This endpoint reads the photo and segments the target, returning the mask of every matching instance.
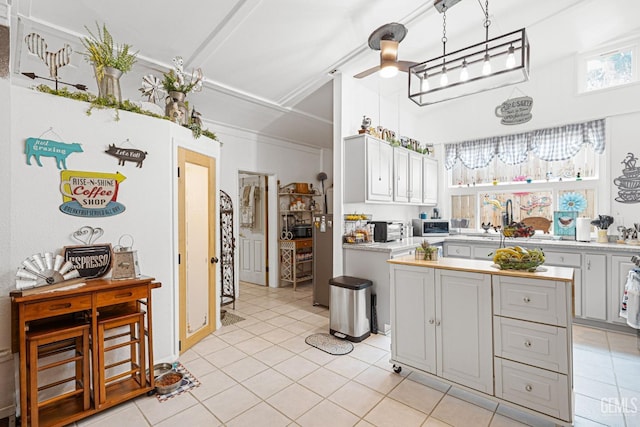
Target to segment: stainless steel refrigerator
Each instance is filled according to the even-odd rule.
[[[330,292],[329,285],[329,281],[333,276],[333,215],[314,213],[313,240],[313,304],[329,307],[329,298]]]

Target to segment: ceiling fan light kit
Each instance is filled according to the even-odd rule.
[[[407,33],[407,29],[403,24],[397,23],[389,23],[380,27],[373,31],[368,40],[369,47],[374,50],[380,50],[380,64],[355,75],[354,78],[364,78],[380,70],[380,76],[384,78],[394,77],[400,71],[408,72],[409,67],[415,64],[415,62],[405,61],[398,61],[398,48],[399,44],[405,37]]]
[[[460,0],[435,0],[434,7],[443,14],[443,51],[442,55],[409,67],[409,98],[419,106],[425,106],[493,89],[527,81],[529,77],[530,55],[530,45],[524,28],[490,39],[488,33],[489,25],[488,0],[484,9],[485,17],[485,40],[454,52],[446,53],[446,10]]]

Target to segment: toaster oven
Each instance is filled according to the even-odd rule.
[[[389,221],[370,221],[369,223],[375,225],[374,232],[374,242],[388,242],[402,239],[404,234],[404,227],[403,223],[399,222]]]

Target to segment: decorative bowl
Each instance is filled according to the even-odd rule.
[[[184,374],[179,372],[174,371],[170,371],[163,374],[156,378],[155,382],[156,390],[158,394],[168,394],[178,389],[180,386],[184,377]]]
[[[545,261],[521,261],[514,258],[500,261],[495,263],[500,267],[501,270],[521,270],[525,271],[534,272]]]

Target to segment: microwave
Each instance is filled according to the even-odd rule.
[[[449,235],[449,221],[441,219],[412,219],[413,232],[413,236],[445,235]]]
[[[388,242],[402,239],[404,234],[404,227],[403,223],[399,222],[389,221],[370,221],[369,223],[375,225],[374,232],[374,242]]]

